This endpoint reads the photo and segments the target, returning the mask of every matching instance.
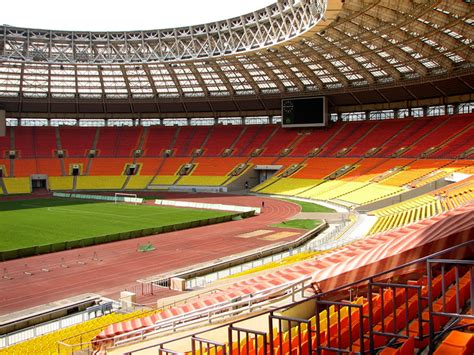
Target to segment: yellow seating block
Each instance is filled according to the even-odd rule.
[[[176,181],[178,177],[173,175],[171,176],[156,176],[153,181],[152,184],[155,185],[171,185]]]
[[[58,177],[54,176],[50,176],[52,177],[48,177],[48,183],[49,189],[54,191],[61,190],[72,190],[73,188],[73,176],[60,176]]]
[[[136,311],[131,313],[121,314],[113,313],[92,319],[79,324],[40,336],[31,339],[0,350],[0,354],[4,355],[17,354],[71,354],[75,351],[81,351],[80,344],[89,342],[101,331],[111,324],[126,320],[140,318],[154,313],[156,311]]]
[[[202,186],[219,186],[223,184],[228,178],[228,176],[195,176],[189,175],[191,176],[184,176],[178,181],[177,185]]]
[[[400,193],[405,189],[393,186],[388,186],[374,183],[340,197],[341,200],[361,205],[381,199],[388,197],[388,196]]]
[[[116,190],[121,189],[126,179],[126,176],[79,176],[77,179],[77,184],[76,188],[79,190]]]
[[[134,190],[139,189],[137,190],[145,189],[150,181],[152,180],[153,176],[142,176],[136,175],[138,176],[131,176],[126,187],[124,188],[127,190]]]
[[[345,182],[341,180],[330,180],[332,181],[328,181],[324,182],[317,186],[307,191],[301,193],[297,196],[308,198],[325,200],[322,196],[323,196],[329,191],[336,188],[340,187],[345,184]]]
[[[21,178],[3,178],[3,181],[5,186],[8,193],[9,194],[26,194],[31,193],[31,187],[30,178],[28,177],[23,177]]]
[[[278,194],[294,196],[310,188],[321,184],[324,180],[314,179],[303,179],[287,178],[283,178],[266,187],[259,191],[259,192],[271,194]]]

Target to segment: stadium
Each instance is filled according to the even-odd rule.
[[[474,354],[474,55],[473,6],[469,0],[276,0],[268,6],[218,21],[172,28],[128,31],[76,31],[2,26],[0,38],[0,328],[0,354],[358,354]]]

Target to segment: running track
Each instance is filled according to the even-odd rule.
[[[171,198],[193,201],[260,207],[262,201],[265,201],[265,209],[261,215],[248,219],[135,239],[9,261],[0,263],[0,273],[6,270],[11,279],[0,278],[0,315],[17,311],[88,292],[97,293],[106,296],[115,296],[129,285],[134,285],[136,280],[209,261],[279,242],[266,241],[259,238],[239,238],[235,236],[259,229],[269,229],[269,225],[279,222],[297,214],[301,210],[298,205],[283,201],[251,196],[214,195],[204,194],[200,195],[170,194]],[[136,251],[137,244],[143,244],[150,242],[158,249],[152,252],[140,253]],[[290,240],[299,237],[295,236],[283,240]],[[32,272],[31,276],[24,272]],[[93,260],[94,255],[99,258]]]

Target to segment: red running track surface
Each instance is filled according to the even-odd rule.
[[[0,278],[0,315],[17,311],[88,292],[97,293],[106,296],[115,295],[138,279],[161,274],[185,267],[277,243],[283,241],[267,241],[260,238],[238,238],[237,235],[260,229],[270,229],[268,226],[286,219],[298,213],[301,209],[298,205],[278,200],[249,196],[181,194],[173,195],[175,199],[197,200],[201,202],[230,204],[260,207],[262,201],[266,201],[263,214],[252,218],[215,225],[112,243],[9,261],[0,262],[1,273],[5,271],[13,279]],[[152,252],[142,253],[136,252],[137,244],[144,244],[150,242],[158,249]],[[95,253],[99,260],[92,260]],[[34,273],[29,276],[24,271]],[[299,236],[283,239],[290,240]],[[42,271],[43,267],[50,271]]]

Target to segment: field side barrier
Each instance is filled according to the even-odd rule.
[[[255,214],[260,214],[262,209],[255,207],[251,207],[231,205],[220,204],[202,203],[183,201],[170,200],[166,200],[156,199],[155,204],[164,206],[168,206],[183,207],[204,209],[217,210],[239,212],[249,212],[254,211]]]
[[[108,196],[104,195],[84,194],[67,193],[59,192],[53,192],[53,197],[72,198],[79,199],[98,200],[103,201],[118,202],[122,202],[137,203],[141,204],[145,200],[142,198],[135,198],[127,196]]]

